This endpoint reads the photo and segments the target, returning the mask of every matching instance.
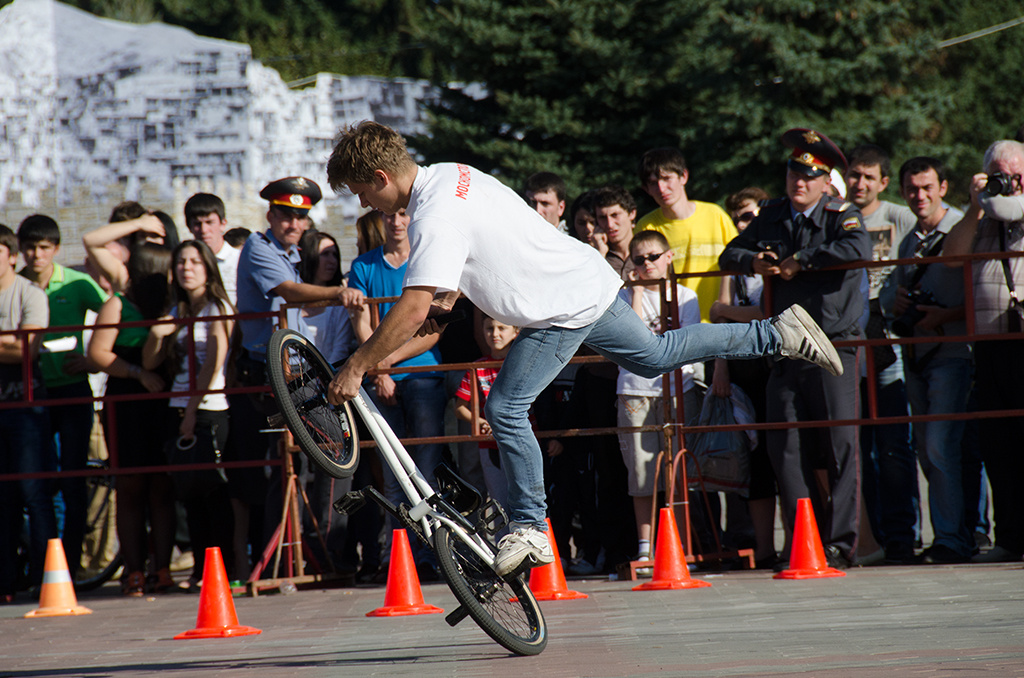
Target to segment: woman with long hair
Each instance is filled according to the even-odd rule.
[[[302,310],[312,341],[328,361],[333,363],[346,359],[352,350],[355,337],[347,310],[341,305],[309,307]],[[334,237],[322,231],[310,230],[303,234],[299,244],[301,258],[299,266],[300,276],[305,283],[322,286],[338,286],[343,284],[339,246]]]
[[[125,290],[110,297],[101,308],[88,349],[88,358],[101,370],[109,375],[106,396],[136,395],[161,392],[166,383],[157,365],[142,366],[142,351],[149,333],[148,327],[105,327],[101,326],[158,318],[165,313],[171,252],[162,245],[143,243],[134,249],[128,261],[128,278]],[[120,474],[117,481],[117,531],[125,566],[122,588],[124,595],[143,596],[147,588],[146,561],[152,539],[154,579],[147,584],[151,591],[162,592],[174,585],[169,570],[175,530],[174,492],[170,476],[166,473]],[[135,397],[105,402],[104,432],[112,454],[121,468],[165,465],[166,459],[162,445],[153,445],[152,424],[164,415],[167,400]],[[147,534],[147,515],[151,530]]]
[[[143,350],[143,366],[148,368],[166,361],[175,369],[169,417],[166,413],[168,449],[173,445],[182,454],[172,451],[176,463],[204,463],[218,461],[227,441],[229,421],[227,396],[223,393],[206,393],[225,389],[227,362],[234,321],[221,317],[236,313],[222,283],[215,255],[203,241],[189,240],[174,248],[171,293],[172,307],[165,320],[196,319],[193,323],[170,322],[153,325]],[[195,565],[188,586],[197,585],[202,577],[206,547],[219,546],[225,555],[230,569],[233,528],[232,509],[224,475],[218,469],[175,473],[178,498],[185,507]]]
[[[372,210],[359,217],[356,222],[357,230],[357,252],[359,256],[384,245],[385,239],[383,220],[381,211]]]

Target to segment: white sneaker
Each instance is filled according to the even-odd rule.
[[[841,376],[844,370],[842,363],[834,347],[819,326],[801,306],[793,305],[771,320],[773,327],[782,337],[781,356],[802,359],[816,364],[835,376]]]
[[[500,577],[505,577],[520,570],[548,564],[554,561],[553,552],[545,532],[531,526],[514,524],[511,532],[500,540],[494,566],[495,571]]]

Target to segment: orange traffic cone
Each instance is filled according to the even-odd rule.
[[[60,539],[48,539],[40,597],[40,607],[23,615],[27,618],[83,615],[93,613],[90,609],[78,605],[66,559]]]
[[[221,552],[219,547],[208,547],[205,552],[205,559],[196,628],[177,635],[173,639],[220,638],[254,635],[262,633],[260,629],[239,625]]]
[[[405,529],[394,529],[393,535],[390,561],[384,606],[367,613],[366,616],[398,616],[441,613],[445,610],[432,605],[425,604],[412,556],[407,535]]]
[[[634,591],[687,589],[692,588],[710,587],[712,585],[705,581],[691,579],[683,551],[680,537],[676,524],[673,511],[669,508],[661,508],[659,521],[652,581],[632,587]]]
[[[828,566],[811,503],[809,498],[798,499],[797,512],[792,539],[790,568],[774,575],[774,579],[801,579],[835,577],[845,577],[846,573]]]
[[[580,592],[569,590],[567,584],[556,544],[550,519],[547,519],[547,534],[554,556],[554,561],[550,564],[534,568],[530,572],[529,586],[536,599],[544,601],[553,600],[571,600],[588,598],[587,594]]]

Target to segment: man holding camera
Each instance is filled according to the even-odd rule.
[[[803,306],[820,325],[830,340],[856,339],[861,335],[859,320],[864,311],[865,297],[860,286],[865,274],[862,269],[820,270],[842,264],[871,259],[871,243],[857,207],[826,194],[832,168],[846,169],[847,161],[838,147],[824,135],[813,130],[793,129],[782,135],[783,144],[794,149],[787,166],[785,198],[768,202],[745,230],[728,244],[719,259],[720,269],[764,276],[766,315],[777,313],[795,304]],[[855,425],[770,431],[766,434],[768,453],[777,476],[786,525],[795,523],[797,499],[811,498],[830,566],[847,568],[855,555],[860,505],[860,468]],[[768,422],[849,420],[859,418],[858,387],[860,371],[854,347],[837,348],[845,371],[836,377],[820,369],[805,369],[794,360],[782,360],[773,365],[768,384]],[[820,468],[826,471],[829,497],[823,497],[817,480]],[[788,560],[788,546],[782,561]]]
[[[921,557],[925,563],[966,563],[975,547],[971,527],[966,524],[962,472],[961,442],[965,423],[962,419],[914,423],[913,436],[920,464],[929,484],[928,497],[934,541]],[[880,295],[881,306],[892,317],[892,331],[901,337],[926,337],[959,336],[965,334],[963,278],[960,272],[938,263],[924,263],[898,266]],[[972,375],[971,346],[965,342],[907,344],[902,346],[907,392],[913,415],[962,413],[966,410]],[[921,259],[940,255],[947,234],[964,214],[942,203],[948,187],[945,167],[940,160],[929,157],[916,157],[904,162],[899,174],[901,194],[917,219],[916,226],[899,242],[898,259]]]
[[[1024,310],[1019,299],[1024,293],[1024,258],[975,260],[972,267],[973,277],[975,332],[980,335],[1001,335],[1016,333],[1016,337],[975,342],[977,407],[981,410],[1024,410],[1024,339],[1020,335]],[[966,215],[948,234],[944,250],[946,255],[1008,251],[1024,252],[1024,145],[1014,140],[1000,140],[991,145],[984,156],[984,173],[974,175],[971,186],[971,206]],[[1020,452],[1020,442],[1024,437],[1024,416],[988,419],[979,427],[980,447],[991,484],[995,523],[995,546],[989,551],[974,557],[972,562],[1018,562],[1024,553],[1024,496],[1019,487],[1024,474],[1024,457]],[[960,268],[961,262],[946,265]]]

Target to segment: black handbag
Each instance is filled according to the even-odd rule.
[[[172,465],[182,465],[222,463],[222,454],[217,443],[217,423],[209,426],[197,426],[192,439],[186,439],[179,437],[167,442],[167,458]],[[179,500],[186,501],[203,498],[228,481],[224,468],[218,466],[217,468],[174,471],[171,472]]]

